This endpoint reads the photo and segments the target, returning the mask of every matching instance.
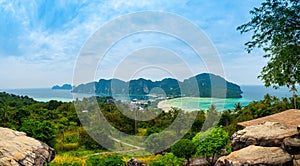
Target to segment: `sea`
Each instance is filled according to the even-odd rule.
[[[166,101],[167,104],[187,110],[206,110],[213,104],[219,109],[223,110],[226,109],[230,109],[234,108],[235,104],[239,102],[243,106],[248,105],[251,101],[263,99],[266,94],[271,94],[269,95],[275,96],[279,98],[288,97],[292,97],[292,92],[290,92],[288,88],[284,87],[278,89],[268,88],[261,85],[240,85],[242,92],[243,90],[242,98],[221,99],[211,98],[185,98],[181,99],[179,98]],[[65,102],[69,102],[75,100],[74,96],[78,97],[86,97],[89,95],[72,94],[70,90],[53,90],[50,88],[35,88],[31,89],[4,89],[0,90],[0,91],[22,96],[27,96],[32,98],[38,101],[45,102],[52,100],[55,100]]]

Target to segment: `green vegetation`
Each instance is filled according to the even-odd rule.
[[[85,165],[88,166],[125,166],[126,163],[122,160],[123,157],[119,155],[109,155],[111,156],[104,157],[96,156],[92,156],[87,159]]]
[[[162,157],[158,159],[151,162],[150,161],[150,166],[179,166],[183,165],[183,164],[185,160],[184,158],[180,158],[176,157],[173,153],[168,153],[166,154]]]
[[[47,102],[37,102],[30,98],[22,96],[18,96],[5,93],[0,93],[0,126],[14,129],[25,132],[30,136],[42,141],[50,145],[55,148],[58,154],[56,158],[50,165],[82,165],[100,160],[106,164],[116,160],[121,166],[124,161],[128,161],[129,156],[121,155],[112,155],[97,157],[91,157],[108,151],[91,138],[87,131],[94,128],[83,128],[78,116],[92,119],[97,117],[96,106],[99,107],[105,118],[117,129],[131,135],[150,136],[145,140],[144,145],[148,151],[157,152],[161,149],[166,149],[159,153],[163,156],[157,155],[155,157],[149,156],[139,158],[151,165],[182,165],[185,159],[188,160],[195,157],[206,157],[210,162],[212,157],[225,151],[230,152],[229,136],[239,129],[237,123],[242,121],[249,120],[269,115],[293,108],[293,98],[287,98],[279,99],[270,95],[266,95],[263,100],[250,102],[248,106],[242,107],[238,102],[234,109],[221,112],[217,112],[213,104],[208,111],[203,110],[199,111],[187,112],[180,109],[174,108],[167,113],[159,109],[151,108],[140,111],[138,115],[141,118],[151,115],[158,115],[154,118],[147,121],[135,121],[129,117],[134,116],[135,112],[130,110],[126,105],[117,101],[111,102],[112,98],[108,97],[96,97],[96,105],[91,105],[91,99],[83,99],[82,101],[66,102],[51,101]],[[126,149],[125,145],[121,145],[115,142],[106,135],[110,131],[101,130],[97,130],[96,136],[100,136],[108,144],[122,149]],[[193,125],[189,126],[185,123],[178,123],[175,119],[181,122],[185,122],[190,120],[195,119]],[[75,102],[80,110],[90,110],[87,112],[76,112],[74,104]],[[190,128],[187,133],[180,130],[179,126]],[[185,135],[181,140],[171,140],[179,135]],[[172,130],[165,130],[172,124],[173,126]],[[295,101],[300,105],[300,97]],[[164,130],[165,134],[159,133]],[[118,108],[114,103],[118,103]],[[170,147],[163,145],[173,145]]]
[[[174,144],[171,148],[171,152],[176,156],[181,158],[185,158],[188,162],[187,162],[189,165],[189,160],[195,152],[196,148],[194,144],[191,140],[187,139],[182,139],[180,140]]]
[[[226,149],[226,146],[229,144],[230,138],[227,132],[220,127],[215,127],[217,128],[212,128],[204,132],[200,132],[193,138],[193,142],[196,147],[196,155],[201,156],[205,156],[207,159],[207,161],[213,162],[209,160],[209,157],[212,157],[212,160],[216,154],[221,154],[222,150]],[[228,148],[227,151],[229,150]]]
[[[295,93],[297,90],[296,85],[300,83],[300,43],[299,45],[300,37],[300,0],[267,0],[261,4],[261,6],[250,11],[252,18],[248,23],[241,25],[237,29],[242,33],[253,31],[252,40],[246,43],[247,51],[250,52],[256,47],[263,49],[265,53],[264,57],[269,59],[268,64],[263,68],[259,77],[262,79],[267,87],[272,85],[276,88],[280,86],[286,86],[290,88],[290,90],[294,92],[294,99],[296,99]],[[296,109],[296,100],[293,105]]]

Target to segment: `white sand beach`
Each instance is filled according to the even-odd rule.
[[[169,104],[167,104],[167,100],[163,100],[159,102],[157,106],[159,108],[165,111],[166,112],[170,110],[172,106]]]
[[[213,103],[217,108],[219,110],[233,109],[234,108],[236,103],[240,102],[244,107],[246,105],[251,101],[246,99],[240,98],[229,98],[225,99],[215,98],[195,97],[182,97],[180,98],[176,98],[160,101],[157,106],[157,107],[162,109],[165,111],[169,111],[172,107],[176,107],[182,109],[186,111],[205,110],[208,110]]]
[[[200,100],[203,99],[209,99],[207,98],[191,97],[179,97],[181,98],[176,98],[163,100],[158,103],[157,107],[167,112],[168,111],[173,107],[175,107],[168,103],[170,100],[177,100],[192,99]]]

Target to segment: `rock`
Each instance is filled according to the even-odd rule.
[[[293,166],[300,166],[300,160],[299,159],[297,160],[293,160]]]
[[[299,160],[300,160],[300,154],[296,154],[292,156],[294,156],[294,159]]]
[[[189,166],[202,166],[209,165],[209,162],[204,158],[193,158],[195,159],[190,159],[190,161]],[[187,165],[187,162],[184,164]]]
[[[143,163],[143,162],[138,160],[134,158],[131,158],[133,159],[129,159],[131,160],[127,162],[126,165],[127,166],[149,166],[147,164]]]
[[[225,166],[225,158],[228,156],[223,156],[221,157],[220,157],[214,165],[215,166]]]
[[[284,151],[279,147],[264,147],[251,145],[247,147],[233,152],[227,156],[224,156],[220,158],[219,159],[215,165],[216,166],[240,166],[244,165],[263,166],[265,165],[270,166],[285,165],[283,166],[293,165],[293,159],[291,155]]]
[[[298,132],[296,128],[288,128],[285,126],[279,123],[275,122],[267,122],[257,125],[247,126],[245,129],[238,131],[232,135],[232,149],[234,150],[238,150],[242,148],[246,147],[250,145],[255,145],[269,147],[280,147],[284,139],[285,138],[293,136],[298,134]]]
[[[300,139],[298,138],[292,138],[288,137],[290,138],[285,138],[282,145],[284,150],[285,150],[290,154],[300,154]]]
[[[25,133],[16,131],[6,128],[1,128],[0,126],[0,165],[3,166],[9,165],[12,166],[19,166],[23,165],[30,166],[38,166],[43,165],[50,162],[50,161],[54,159],[55,154],[54,149],[43,143],[37,140],[30,137],[27,137]]]

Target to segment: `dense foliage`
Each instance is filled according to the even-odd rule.
[[[191,140],[187,139],[182,139],[177,142],[171,147],[171,151],[174,155],[178,157],[187,159],[187,160],[189,164],[189,160],[195,152],[196,148],[194,143]]]
[[[204,132],[200,132],[193,138],[193,142],[196,147],[196,155],[204,156],[207,157],[207,158],[212,156],[213,159],[216,153],[221,154],[222,150],[226,149],[226,146],[229,144],[230,138],[227,132],[220,127],[215,127],[217,128],[212,128]]]
[[[183,165],[183,164],[185,160],[184,158],[180,158],[176,157],[173,153],[168,153],[166,154],[162,157],[150,163],[150,166],[167,166],[165,165],[172,166],[179,166]]]
[[[92,156],[87,159],[85,165],[88,166],[125,166],[126,163],[122,160],[122,156],[118,155],[109,155],[111,156],[104,157],[96,156]]]
[[[239,129],[237,123],[243,121],[249,120],[269,115],[293,108],[293,98],[284,98],[280,99],[266,94],[263,100],[250,102],[248,106],[242,107],[238,102],[234,109],[218,112],[213,105],[207,111],[203,110],[199,111],[187,112],[173,107],[168,113],[159,109],[151,108],[142,111],[137,115],[141,118],[156,114],[156,117],[147,121],[136,121],[124,115],[134,116],[135,112],[130,110],[125,104],[118,103],[118,106],[114,105],[119,101],[109,102],[114,99],[107,97],[97,97],[97,104],[105,117],[115,128],[131,135],[151,136],[145,140],[145,146],[150,151],[157,152],[156,146],[165,149],[161,154],[167,154],[153,162],[149,161],[152,165],[163,165],[167,162],[173,162],[173,165],[180,165],[184,162],[184,158],[189,159],[195,157],[209,157],[226,149],[230,152],[230,145],[228,144],[229,136]],[[94,115],[93,105],[87,105],[89,112],[76,112],[74,103],[90,103],[89,99],[83,99],[82,101],[66,102],[51,101],[47,102],[38,102],[26,96],[18,96],[1,92],[0,95],[0,126],[14,129],[25,132],[30,136],[42,141],[54,147],[60,153],[66,153],[74,151],[78,152],[92,150],[92,154],[106,149],[91,138],[79,120],[78,115]],[[195,119],[193,124],[187,133],[179,130],[179,125],[187,125],[184,123],[176,123],[175,120],[180,113],[182,122]],[[104,135],[105,142],[112,145],[120,146],[107,136],[107,131],[97,131],[99,135]],[[174,128],[163,135],[158,134],[169,127],[172,123]],[[185,134],[181,141],[169,139],[181,134]],[[68,164],[75,165],[81,165],[78,163],[85,163],[85,161],[78,161]],[[176,143],[170,148],[163,145]],[[300,97],[295,101],[300,105]],[[87,162],[93,162],[93,158]],[[211,129],[214,125],[217,128]],[[216,120],[220,118],[218,124]],[[83,106],[79,109],[85,109]],[[107,163],[110,158],[106,159]]]
[[[60,102],[52,100],[48,102],[37,102],[30,98],[22,96],[18,96],[0,92],[0,126],[26,132],[28,136],[30,136],[42,141],[50,145],[59,151],[77,150],[78,149],[94,150],[105,149],[90,137],[85,128],[83,128],[78,116],[84,116],[97,117],[93,107],[87,106],[90,111],[88,112],[76,112],[74,103],[70,102]],[[175,109],[165,112],[159,109],[147,109],[147,111],[141,111],[138,116],[141,118],[158,114],[158,116],[148,121],[136,121],[124,115],[129,115],[133,118],[134,114],[127,106],[120,103],[119,102],[117,107],[113,102],[108,102],[113,99],[109,97],[97,97],[98,106],[106,119],[118,130],[131,135],[139,134],[137,129],[145,129],[145,135],[149,135],[158,133],[171,125],[179,113],[183,114],[183,118],[195,118],[194,115],[197,115],[195,122],[187,135],[190,138],[200,131],[203,123],[205,120],[205,114],[203,111],[187,113],[179,109]],[[115,143],[102,132],[108,132],[97,130],[97,134],[103,137],[107,144],[113,145]],[[182,134],[182,131],[176,128],[177,123],[174,123],[175,129],[169,132],[170,135]],[[84,105],[84,103],[89,103],[89,99],[84,99],[81,101],[75,101]],[[76,105],[80,108],[80,104]],[[161,139],[162,141],[169,139]],[[163,141],[161,144],[165,144]]]
[[[300,11],[300,0],[267,0],[261,4],[261,6],[250,11],[252,17],[249,22],[238,27],[238,30],[242,33],[249,32],[249,31],[253,32],[252,40],[246,43],[247,50],[250,52],[256,47],[261,48],[265,51],[264,57],[269,59],[268,64],[263,68],[259,77],[263,80],[266,86],[270,86],[273,85],[274,87],[283,86],[289,87],[292,91],[296,92],[296,85],[300,83]],[[294,104],[296,108],[296,102]]]

